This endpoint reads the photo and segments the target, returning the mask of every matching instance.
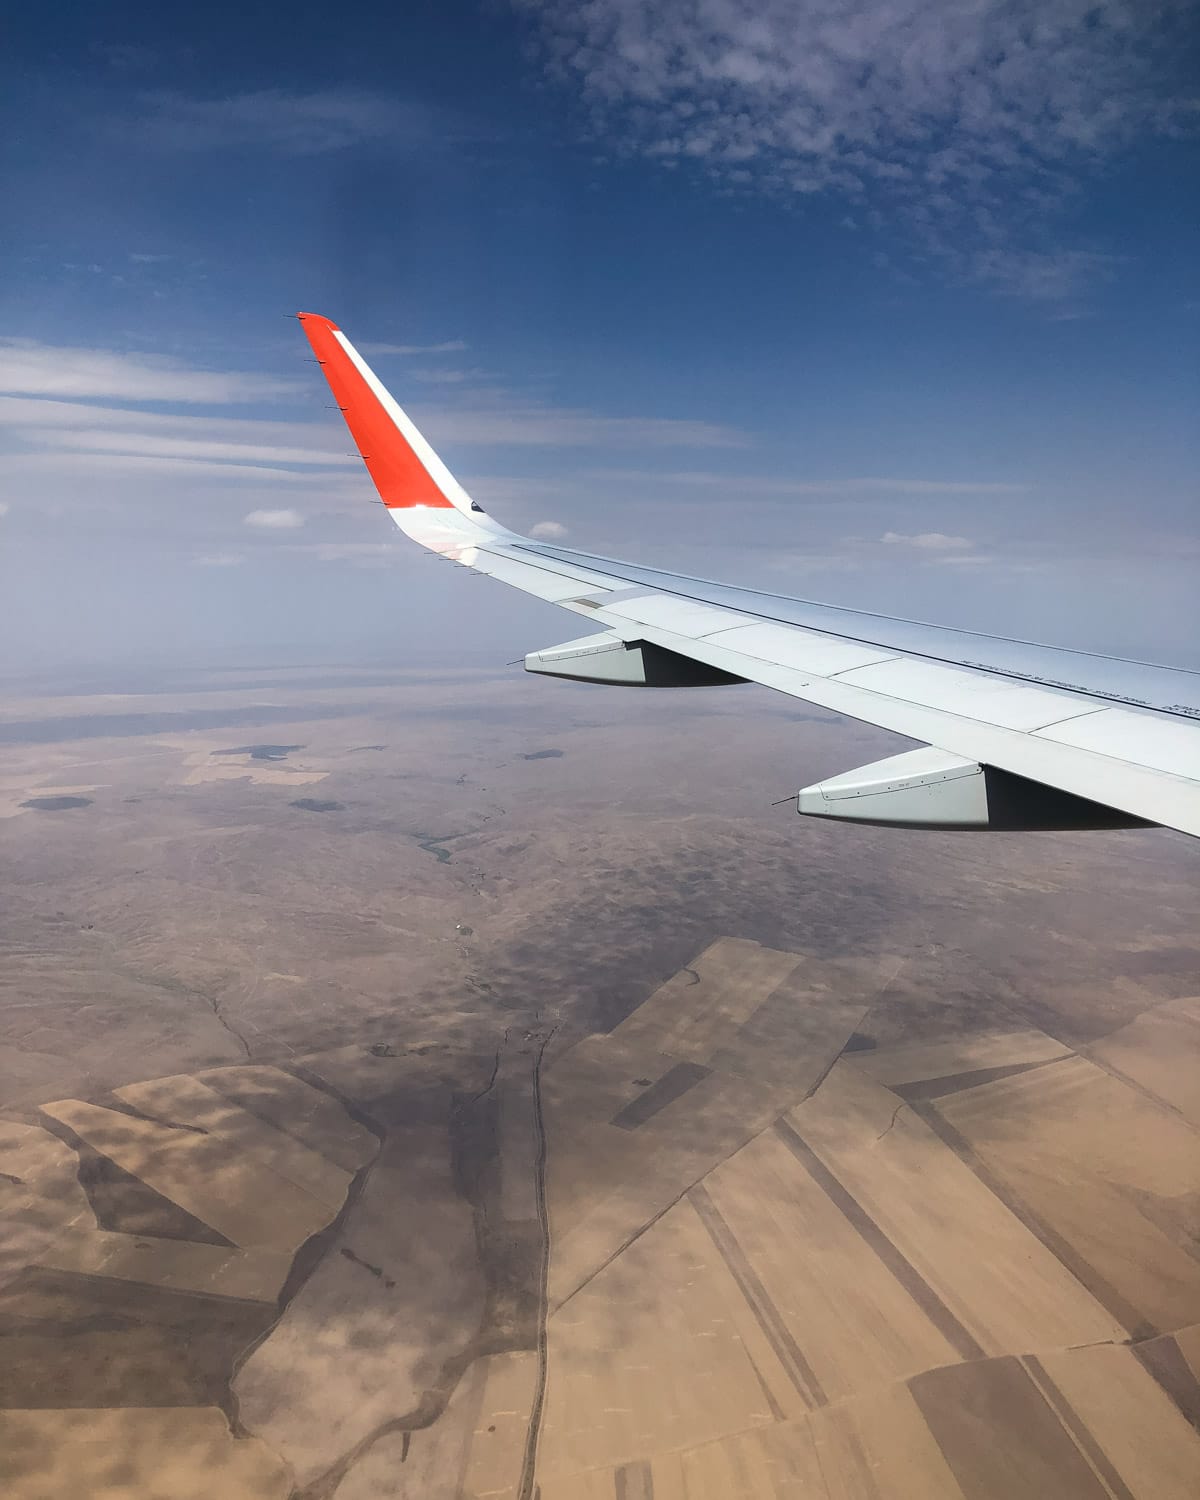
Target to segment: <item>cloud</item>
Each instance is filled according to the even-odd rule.
[[[48,446],[93,446],[91,439],[60,436],[64,433],[121,432],[121,438],[96,438],[95,450],[185,455],[183,445],[207,444],[206,456],[293,464],[357,465],[342,425],[317,421],[280,421],[156,413],[53,399],[32,399],[0,395],[0,426],[42,434],[37,440]],[[631,448],[721,448],[746,446],[747,435],[725,425],[689,419],[603,416],[587,410],[538,406],[501,392],[483,406],[479,392],[472,392],[463,406],[447,404],[413,411],[418,424],[434,442],[468,446],[517,446]],[[97,370],[85,389],[61,394],[109,395],[111,400],[190,402],[251,400],[275,388],[289,395],[313,395],[312,387],[269,377],[180,374],[176,382],[138,371],[136,358],[114,367]],[[0,390],[24,390],[34,375],[13,374],[0,359]],[[47,365],[82,386],[85,382],[69,369],[69,361],[47,361]],[[146,395],[148,387],[173,394]]]
[[[548,520],[536,523],[530,528],[529,535],[537,539],[550,541],[564,539],[568,534],[568,528],[559,522]]]
[[[242,565],[247,560],[243,554],[228,552],[201,554],[192,559],[194,566],[217,568],[228,568]]]
[[[442,369],[412,370],[408,371],[408,377],[425,384],[461,384],[466,382],[479,380],[486,372],[479,369],[466,369],[444,368]]]
[[[727,187],[793,198],[833,192],[869,217],[879,203],[900,211],[915,240],[958,272],[1021,295],[1048,298],[1063,275],[1072,286],[1098,268],[1087,250],[1068,250],[1068,264],[1017,267],[989,262],[987,253],[1039,235],[1049,215],[1087,172],[1144,135],[1184,128],[1189,108],[1179,57],[1189,28],[1190,0],[942,0],[677,0],[665,7],[624,0],[512,0],[533,21],[548,74],[581,94],[591,133],[617,149],[674,165],[688,163]]]
[[[135,134],[140,143],[161,151],[203,151],[252,148],[299,156],[327,154],[374,141],[398,145],[425,143],[433,138],[428,110],[402,100],[365,90],[331,88],[301,93],[274,88],[200,100],[177,92],[158,92],[143,96],[143,111],[137,121],[124,123],[121,135]]]
[[[283,530],[299,528],[304,525],[304,519],[295,509],[263,509],[251,511],[244,518],[244,524],[254,528],[268,530]]]
[[[990,565],[998,561],[993,557],[974,552],[947,554],[933,556],[928,560],[938,565],[952,568]],[[1030,566],[1028,562],[1019,562],[1013,559],[1006,559],[1007,565],[1014,568]]]
[[[58,514],[86,493],[88,514],[136,515],[144,534],[200,533],[194,551],[219,550],[242,530],[247,512],[274,512],[303,497],[298,510],[309,519],[370,513],[371,485],[340,418],[316,407],[292,420],[220,414],[195,406],[169,411],[32,396],[0,396],[0,498],[42,514]],[[731,429],[670,419],[601,417],[593,412],[539,407],[493,392],[485,409],[478,391],[458,410],[450,387],[447,400],[417,415],[421,427],[487,506],[511,507],[531,520],[562,503],[563,480],[496,470],[499,455],[524,448],[658,449],[675,445],[700,448],[742,445],[745,437]]]
[[[112,68],[118,72],[141,71],[155,67],[158,62],[158,55],[152,49],[138,44],[122,43],[94,43],[91,50]]]
[[[922,564],[954,569],[990,566],[997,564],[1001,560],[977,549],[977,544],[970,538],[936,531],[910,534],[887,531],[879,539],[884,545],[908,548],[921,555]]]
[[[226,463],[200,459],[164,458],[138,454],[111,454],[88,452],[33,452],[5,455],[3,463],[4,477],[9,478],[22,474],[29,474],[86,481],[88,476],[119,475],[177,478],[185,476],[207,477],[225,483],[261,482],[271,484],[297,484],[309,476],[289,469],[258,465]],[[145,498],[153,501],[161,492],[159,487],[148,491]],[[318,474],[317,478],[324,483],[329,476]]]
[[[86,429],[64,430],[48,434],[53,445],[96,453],[113,453],[131,456],[226,461],[236,464],[267,465],[282,464],[358,467],[360,460],[352,454],[273,445],[212,440],[200,437],[170,436],[133,432],[103,432]]]
[[[363,353],[374,356],[385,355],[420,356],[462,352],[468,349],[468,344],[462,340],[449,340],[438,343],[427,345],[384,343],[360,343],[355,346]]]
[[[953,552],[960,553],[969,552],[975,545],[970,539],[939,532],[930,532],[914,534],[905,534],[888,531],[880,539],[885,544],[903,546],[923,551],[945,553]]]
[[[97,398],[119,401],[218,404],[276,400],[300,393],[305,387],[297,381],[259,373],[202,370],[175,358],[90,347],[55,346],[24,339],[0,338],[0,393],[69,398]]]
[[[614,450],[669,447],[718,448],[746,446],[746,435],[728,426],[696,420],[646,417],[608,417],[581,410],[542,407],[501,399],[488,406],[441,409],[419,414],[419,426],[432,437],[465,445],[522,445],[552,447],[593,447]]]
[[[166,412],[34,397],[0,396],[0,449],[4,476],[13,482],[25,474],[77,484],[88,476],[129,476],[128,503],[157,502],[158,490],[149,486],[154,477],[209,479],[224,486],[292,486],[318,490],[326,506],[339,509],[360,501],[367,481],[341,421],[323,414],[297,421],[210,415],[193,411]],[[500,398],[487,408],[443,406],[417,413],[421,429],[456,461],[471,448],[542,447],[652,449],[675,446],[701,448],[740,446],[746,441],[742,433],[712,424],[656,418],[610,418],[584,411],[512,405]],[[552,499],[562,487],[532,479],[491,477],[479,482],[520,503],[542,492]],[[148,481],[144,490],[132,482],[140,475]]]
[[[255,448],[269,447],[289,449],[290,460],[299,463],[342,462],[347,454],[328,445],[347,439],[341,421],[294,421],[178,413],[149,412],[135,407],[116,407],[53,399],[0,396],[0,431],[7,430],[50,445],[58,444],[60,432],[132,433],[135,447],[142,439],[183,438]]]
[[[377,542],[325,542],[289,545],[287,551],[312,556],[323,562],[348,562],[358,566],[370,567],[380,565],[391,555],[403,549],[403,543],[399,548],[394,541]]]
[[[0,502],[0,518],[2,518],[8,514],[10,510],[10,505],[6,502]]]
[[[1121,257],[1080,250],[1061,250],[1050,252],[993,248],[975,252],[971,258],[971,268],[975,278],[1003,292],[1035,302],[1056,302],[1076,295],[1098,282],[1111,280],[1122,262]],[[1082,309],[1071,309],[1065,316],[1073,318],[1087,315]]]
[[[651,485],[676,485],[698,490],[715,490],[719,499],[740,496],[768,497],[772,496],[863,497],[886,494],[921,496],[959,495],[1010,496],[1024,494],[1029,487],[1022,483],[967,479],[951,480],[880,476],[857,476],[816,480],[760,474],[738,474],[699,470],[665,471],[620,468],[587,471],[586,477],[613,483]]]
[[[88,478],[128,476],[128,503],[159,501],[160,486],[151,483],[155,476],[212,481],[222,486],[271,485],[310,485],[334,492],[360,465],[339,422],[267,420],[193,413],[167,413],[49,399],[0,396],[0,452],[3,475],[11,481],[22,475],[37,475],[44,485],[57,479],[77,485]],[[139,476],[147,482],[144,489],[135,483]]]

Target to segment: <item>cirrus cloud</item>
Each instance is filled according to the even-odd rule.
[[[420,356],[462,352],[468,349],[467,343],[459,338],[426,345],[379,342],[359,342],[357,347],[361,353],[376,356],[392,355],[409,356]]]
[[[923,551],[940,552],[969,552],[975,544],[968,538],[937,532],[906,534],[889,531],[882,536],[881,541],[886,544],[903,546]]]
[[[273,530],[295,529],[304,525],[304,518],[295,509],[261,509],[252,511],[244,517],[244,524],[256,529]]]
[[[144,116],[122,123],[119,134],[134,134],[139,144],[160,151],[200,151],[253,148],[294,156],[321,155],[372,142],[386,142],[392,146],[416,145],[430,140],[431,120],[428,110],[381,93],[351,88],[329,88],[302,92],[273,88],[205,98],[165,90],[143,96]]]
[[[305,387],[298,381],[261,373],[203,370],[176,358],[96,347],[59,346],[22,338],[0,338],[0,393],[57,398],[100,398],[118,401],[197,404],[230,404],[252,401],[272,401],[302,393]]]

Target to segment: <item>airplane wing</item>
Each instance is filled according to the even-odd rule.
[[[921,742],[923,746],[799,790],[796,809],[803,814],[913,827],[1029,829],[1163,825],[1200,837],[1200,673],[1051,648],[808,602],[643,567],[540,542],[505,529],[473,502],[338,327],[326,318],[303,313],[298,317],[384,505],[403,532],[436,553],[586,618],[589,635],[530,653],[525,669],[547,675],[620,685],[685,686],[754,682]]]

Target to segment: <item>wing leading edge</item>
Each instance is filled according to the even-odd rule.
[[[1200,837],[1200,674],[952,630],[727,586],[540,543],[506,529],[480,511],[336,325],[314,314],[298,316],[381,498],[402,531],[433,552],[587,618],[596,634],[527,656],[528,670],[590,681],[657,686],[752,681],[936,747],[904,754],[803,790],[797,795],[797,810],[812,815],[909,826],[956,827],[1106,827],[1158,823]]]

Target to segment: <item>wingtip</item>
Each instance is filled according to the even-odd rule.
[[[330,319],[321,315],[309,312],[298,312],[295,316],[299,321],[316,323],[334,331],[340,331],[339,326]]]

